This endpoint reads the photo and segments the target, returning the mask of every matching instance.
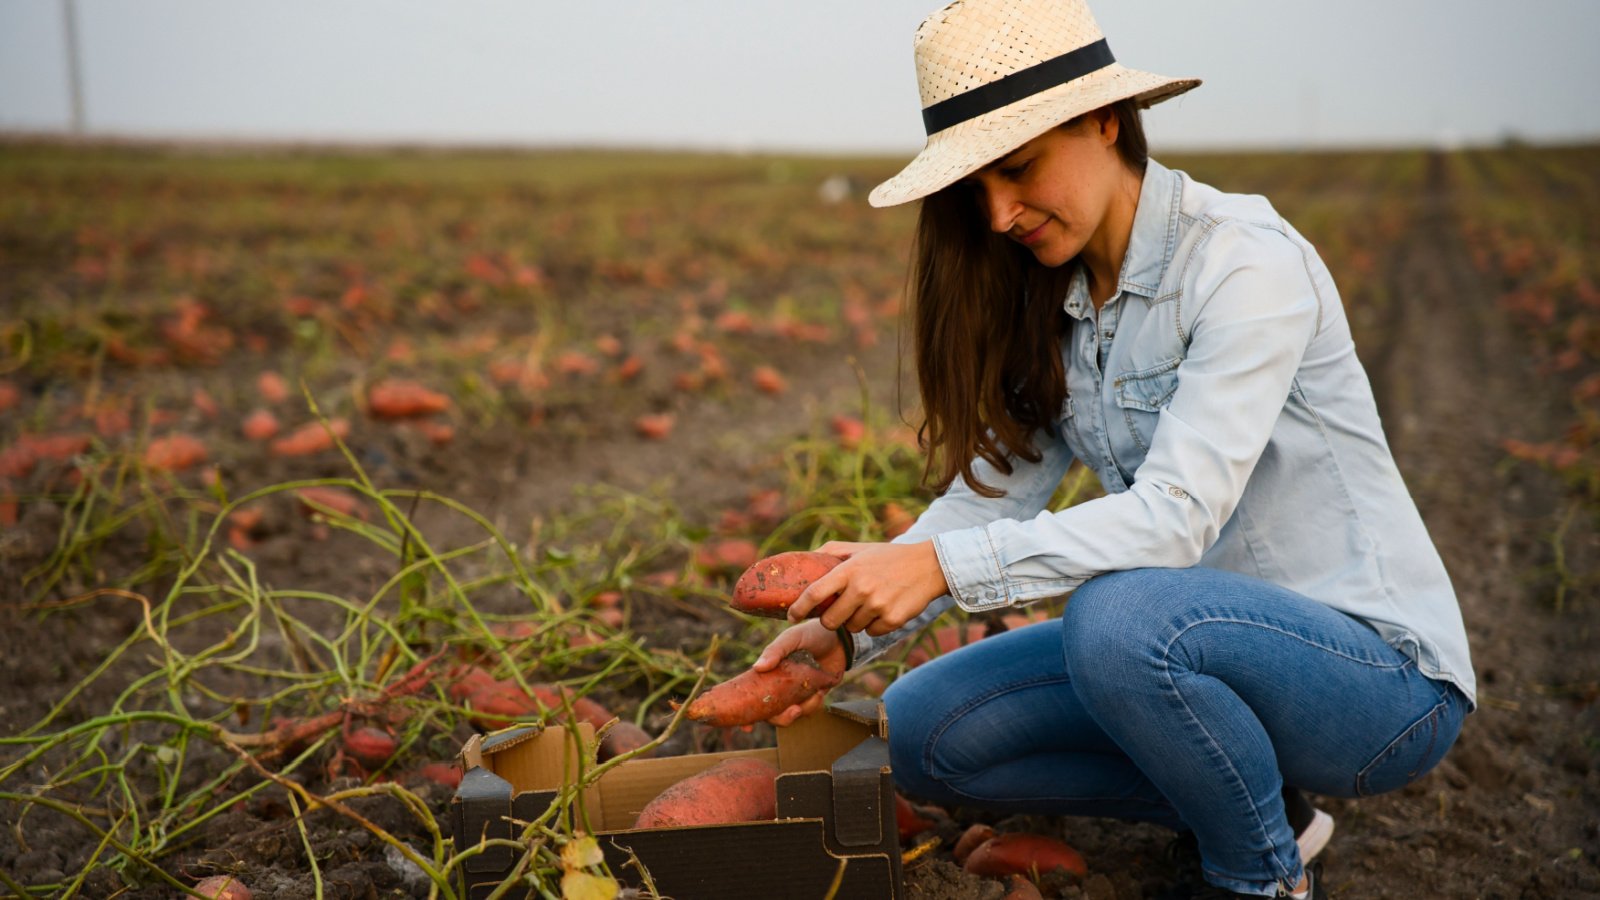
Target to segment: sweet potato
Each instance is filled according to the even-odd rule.
[[[816,552],[792,551],[775,555],[758,561],[747,569],[736,583],[730,603],[737,610],[759,616],[782,618],[804,589],[842,562],[838,557]],[[828,598],[814,608],[811,615],[819,615],[832,601]]]
[[[885,537],[892,540],[907,532],[915,522],[917,517],[913,515],[900,504],[894,501],[889,501],[881,508],[880,517]]]
[[[349,435],[349,422],[342,418],[329,420],[328,428],[324,428],[321,422],[314,421],[306,424],[285,436],[273,440],[268,449],[275,455],[287,457],[313,455],[333,448],[335,444],[333,437],[328,434],[329,430],[341,440]]]
[[[622,381],[632,381],[640,375],[644,368],[644,360],[636,355],[631,355],[618,364],[615,371],[617,378]]]
[[[1039,835],[1011,833],[998,835],[979,846],[968,855],[964,864],[965,871],[982,876],[995,877],[1018,874],[1041,875],[1061,868],[1080,876],[1087,875],[1086,863],[1078,852],[1061,841]]]
[[[579,721],[588,723],[598,731],[602,727],[616,717],[611,712],[598,702],[585,697],[572,697],[571,702],[573,712]]]
[[[469,664],[456,667],[448,676],[449,684],[447,690],[448,696],[455,700],[463,700],[482,687],[498,683],[491,673],[476,665]]]
[[[831,429],[839,441],[841,447],[847,450],[854,450],[862,443],[866,433],[865,424],[857,417],[840,413],[832,416],[830,420]]]
[[[367,515],[360,498],[343,489],[321,486],[309,486],[295,491],[301,512],[308,517],[322,513],[323,507],[338,515],[365,520]]]
[[[599,371],[599,364],[594,358],[580,350],[568,350],[560,354],[556,359],[554,365],[557,372],[565,376],[574,377],[593,375]]]
[[[773,669],[765,672],[747,671],[707,691],[689,704],[686,714],[689,719],[719,727],[738,727],[763,721],[837,683],[838,676],[821,669],[810,653],[802,650],[790,654]]]
[[[788,386],[786,381],[777,370],[769,366],[759,366],[752,372],[752,382],[757,389],[764,393],[771,395],[778,395],[784,393]]]
[[[435,761],[428,763],[407,775],[406,780],[412,782],[430,782],[453,790],[459,787],[462,777],[461,767],[457,763]]]
[[[393,756],[399,745],[394,736],[387,731],[373,726],[367,726],[349,730],[344,735],[344,750],[349,755],[365,765],[379,766]]]
[[[281,404],[290,397],[290,388],[286,380],[279,373],[272,371],[264,371],[257,377],[257,389],[262,399],[269,404]]]
[[[747,570],[759,557],[759,548],[754,542],[743,538],[729,538],[707,542],[699,547],[695,556],[696,564],[709,572],[733,572]]]
[[[513,682],[491,680],[472,685],[464,697],[465,703],[473,710],[472,721],[481,728],[492,730],[507,727],[517,721],[535,718],[540,712],[540,705]]]
[[[922,816],[911,803],[902,796],[896,792],[895,799],[895,806],[897,826],[899,837],[902,842],[907,842],[918,835],[935,827],[935,822]]]
[[[450,408],[452,402],[446,395],[432,390],[414,381],[402,379],[386,379],[372,385],[367,393],[368,411],[374,417],[386,419],[399,419],[444,412]]]
[[[241,430],[246,438],[253,441],[268,441],[277,435],[281,427],[277,417],[269,411],[263,408],[256,408],[242,421]]]
[[[598,747],[598,759],[603,762],[644,746],[652,741],[653,737],[641,727],[626,721],[618,721],[606,734]]]
[[[207,454],[206,446],[197,438],[184,434],[172,434],[150,440],[143,456],[144,465],[155,471],[179,471],[190,468],[205,461]]]
[[[1012,875],[1007,880],[1006,884],[1008,891],[1000,900],[1042,900],[1042,895],[1038,887],[1024,876],[1020,875]]]
[[[975,849],[995,836],[995,830],[987,824],[979,823],[971,826],[961,835],[953,849],[953,856],[957,864],[964,864],[966,860]]]
[[[676,417],[670,413],[640,415],[635,421],[634,426],[636,431],[640,436],[654,440],[663,440],[671,434]]]
[[[764,761],[747,757],[740,757],[724,761],[700,773],[678,782],[661,793],[642,810],[635,824],[635,828],[651,828],[705,825],[768,820],[776,817],[776,779],[780,773],[777,768]]]
[[[231,875],[220,875],[206,878],[194,886],[193,890],[198,894],[211,900],[251,900],[253,894],[242,881]]]

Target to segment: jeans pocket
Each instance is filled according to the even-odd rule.
[[[1356,781],[1357,796],[1368,796],[1385,793],[1404,787],[1424,775],[1440,762],[1458,736],[1461,725],[1460,707],[1454,688],[1447,685],[1438,703],[1405,730],[1358,773]]]

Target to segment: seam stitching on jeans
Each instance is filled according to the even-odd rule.
[[[1241,624],[1255,627],[1270,631],[1298,641],[1319,650],[1356,663],[1379,669],[1399,669],[1416,662],[1403,654],[1401,662],[1392,665],[1365,659],[1352,655],[1340,649],[1325,646],[1304,636],[1274,625],[1241,618],[1229,617],[1214,617],[1185,625],[1172,639],[1164,650],[1170,650],[1171,645],[1181,639],[1190,629],[1209,624]]]
[[[1244,788],[1244,780],[1233,760],[1223,749],[1220,744],[1192,708],[1177,685],[1172,673],[1172,648],[1188,631],[1201,624],[1212,622],[1234,622],[1238,624],[1256,625],[1294,637],[1279,629],[1244,620],[1218,619],[1208,619],[1183,627],[1162,649],[1161,663],[1172,693],[1179,701],[1185,712],[1204,735],[1211,747],[1225,762],[1229,777],[1234,780],[1236,787]],[[1252,801],[1251,806],[1259,838],[1271,848],[1269,855],[1274,863],[1280,870],[1276,876],[1276,880],[1286,879],[1291,874],[1278,858],[1278,848],[1270,839],[1258,809]],[[1241,790],[1243,794],[1248,797],[1249,790]]]
[[[996,698],[1023,688],[1060,683],[1070,683],[1070,677],[1063,675],[1059,677],[1048,676],[1008,683],[980,697],[954,708],[937,727],[931,730],[929,737],[923,749],[923,770],[933,775],[934,748],[949,729],[962,717],[973,709]]]

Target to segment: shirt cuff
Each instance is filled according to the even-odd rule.
[[[970,613],[1008,606],[1011,601],[996,550],[986,527],[978,526],[942,533],[932,539],[951,596],[960,607]]]
[[[849,639],[845,646],[847,659],[846,664],[847,671],[855,667],[858,661],[864,661],[872,652],[874,643],[871,637],[863,632],[848,632],[841,629],[842,633],[841,637],[845,637]]]

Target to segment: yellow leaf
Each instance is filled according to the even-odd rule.
[[[617,882],[611,878],[578,871],[567,871],[561,882],[563,900],[616,900],[619,890]]]
[[[603,860],[603,854],[595,837],[584,835],[567,842],[562,848],[561,853],[563,868],[570,872],[601,864]]]

